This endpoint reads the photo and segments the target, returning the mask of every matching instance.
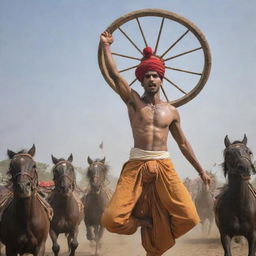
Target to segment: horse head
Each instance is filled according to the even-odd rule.
[[[37,188],[38,184],[38,177],[36,167],[36,163],[33,159],[33,157],[35,153],[35,145],[33,145],[31,149],[27,151],[25,150],[20,151],[16,153],[8,149],[7,153],[11,161],[10,162],[8,174],[11,176],[10,181],[12,182],[14,190],[15,195],[20,198],[29,198],[32,194],[33,191]]]
[[[89,180],[90,185],[92,190],[98,193],[103,185],[104,185],[108,171],[109,167],[105,163],[105,157],[102,159],[96,159],[93,161],[88,155],[87,161],[89,165],[89,166],[87,170],[87,177]]]
[[[224,156],[223,171],[224,169],[224,176],[228,175],[230,177],[236,177],[241,178],[246,180],[250,178],[251,175],[256,173],[255,167],[253,161],[253,156],[252,152],[247,146],[247,138],[245,134],[244,137],[242,141],[235,140],[232,144],[230,141],[227,135],[226,138],[225,136],[224,143],[226,147],[223,154]]]
[[[55,190],[65,196],[69,195],[75,188],[76,184],[76,180],[74,168],[72,164],[73,159],[73,155],[71,153],[67,160],[63,158],[58,159],[52,155],[51,155],[54,166],[52,170],[53,172],[53,178],[55,185]]]

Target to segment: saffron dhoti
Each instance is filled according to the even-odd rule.
[[[175,239],[186,233],[196,225],[200,221],[194,204],[189,193],[178,176],[170,159],[144,160],[131,159],[124,164],[116,189],[111,200],[102,217],[102,224],[111,232],[122,234],[132,234],[138,229],[138,219],[151,218],[153,223],[153,228],[141,228],[142,244],[148,255],[152,255],[156,256],[161,255],[167,250],[175,244]]]

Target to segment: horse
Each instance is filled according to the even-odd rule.
[[[225,148],[223,153],[224,161],[223,166],[224,176],[228,178],[228,181],[216,199],[214,210],[215,214],[215,220],[220,233],[221,242],[223,247],[225,256],[232,256],[231,251],[230,244],[233,237],[239,236],[243,236],[247,239],[249,248],[248,252],[248,256],[255,256],[256,248],[256,192],[255,190],[249,181],[251,175],[256,173],[253,161],[253,155],[251,150],[247,146],[247,138],[245,134],[242,141],[235,140],[232,144],[227,135],[224,140]]]
[[[205,234],[207,221],[208,221],[208,229],[207,233],[209,236],[214,220],[214,194],[216,187],[216,179],[212,172],[205,172],[210,176],[212,181],[210,185],[204,185],[201,179],[200,182],[196,182],[198,186],[196,195],[194,199],[195,205],[199,216],[201,221],[200,221],[202,225],[202,230]]]
[[[54,215],[50,225],[50,232],[49,232],[52,242],[52,250],[55,256],[58,256],[60,250],[60,246],[57,242],[58,237],[60,233],[64,233],[67,237],[68,248],[70,252],[69,256],[74,256],[77,248],[79,244],[78,243],[77,238],[79,230],[78,227],[83,218],[83,205],[81,201],[75,191],[76,187],[76,179],[74,167],[72,164],[73,159],[73,155],[71,154],[66,161],[64,158],[58,159],[52,155],[52,161],[54,165],[52,170],[53,174],[53,179],[55,186],[52,192],[50,192],[48,199],[47,199],[54,211]]]
[[[90,186],[87,192],[82,199],[84,204],[84,221],[86,228],[87,233],[86,235],[87,239],[91,242],[96,241],[95,255],[98,255],[98,252],[101,246],[101,239],[103,235],[104,228],[101,224],[101,217],[105,208],[109,201],[111,195],[111,191],[106,186],[107,175],[109,170],[109,166],[105,164],[105,157],[102,159],[96,159],[93,161],[88,155],[87,161],[89,165],[87,172],[87,177],[89,181]]]
[[[2,185],[4,184],[0,185],[0,216],[4,210],[5,206],[6,199],[7,201],[8,199],[8,193],[10,193],[11,192],[9,186],[8,188],[8,184]],[[0,241],[0,256],[2,255],[3,244]],[[1,220],[1,216],[0,218]]]
[[[7,201],[1,217],[0,228],[0,239],[6,247],[6,256],[14,256],[18,254],[22,254],[29,253],[35,256],[43,256],[45,251],[45,245],[49,231],[51,214],[51,210],[47,203],[40,196],[37,191],[38,185],[38,177],[36,163],[33,159],[35,152],[35,145],[33,145],[29,151],[23,150],[16,153],[10,150],[7,151],[10,161],[8,174],[10,177],[10,182],[12,185],[12,192]]]

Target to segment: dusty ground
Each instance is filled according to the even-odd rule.
[[[211,256],[222,256],[224,255],[222,247],[220,243],[219,236],[217,229],[214,227],[210,235],[203,235],[199,225],[183,237],[177,240],[177,244],[163,255],[166,256],[204,256],[202,255]],[[140,243],[140,234],[138,231],[136,234],[129,236],[123,236],[110,233],[106,231],[103,237],[103,243],[101,251],[101,256],[145,256],[144,250]],[[79,241],[79,246],[77,250],[77,256],[93,256],[94,250],[86,239],[85,234],[85,230],[84,225],[82,222],[80,226]],[[232,243],[232,248],[233,256],[242,256],[247,255],[247,244],[245,243],[241,245],[239,244]],[[66,240],[64,235],[59,237],[59,242],[61,246],[61,255],[59,256],[64,256],[68,255],[67,250]],[[48,238],[47,245],[47,251],[46,255],[52,256],[51,249],[51,243]]]

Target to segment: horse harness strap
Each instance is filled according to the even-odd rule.
[[[249,183],[248,184],[249,188],[253,195],[256,200],[256,192],[252,185]]]
[[[38,192],[37,191],[36,196],[40,203],[46,211],[49,219],[51,221],[53,217],[54,213],[52,208],[47,201],[42,198]]]

